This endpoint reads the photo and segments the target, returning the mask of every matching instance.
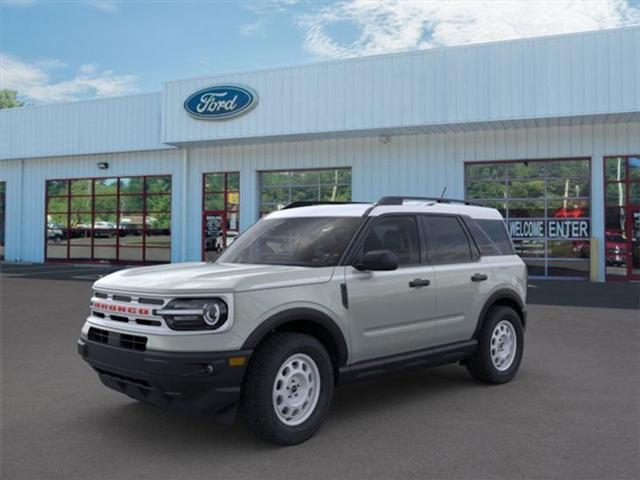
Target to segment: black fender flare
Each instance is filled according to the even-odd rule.
[[[299,322],[309,323],[321,328],[329,334],[332,342],[335,347],[335,353],[338,366],[345,365],[348,358],[348,348],[347,343],[342,331],[334,320],[326,314],[318,310],[311,308],[293,308],[276,313],[259,325],[249,336],[243,344],[242,349],[253,349],[271,332],[288,323]]]
[[[527,313],[525,304],[522,301],[519,295],[514,290],[505,288],[496,291],[488,298],[483,307],[478,318],[476,326],[472,338],[477,338],[478,335],[487,312],[491,307],[497,303],[500,304],[502,302],[516,306],[515,309],[521,318],[523,330],[526,328]]]

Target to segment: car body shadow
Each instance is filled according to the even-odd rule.
[[[212,446],[225,452],[237,449],[262,451],[281,447],[264,442],[254,436],[240,415],[232,425],[223,424],[208,416],[187,414],[125,399],[123,403],[111,408],[92,409],[89,414],[91,418],[79,418],[78,421],[86,422],[98,431],[111,432],[118,436],[118,441],[126,444],[139,445],[151,442],[157,447],[177,452],[189,445],[189,454],[196,454],[200,448],[203,454],[211,451]],[[463,368],[450,366],[437,368],[412,370],[365,380],[336,389],[332,406],[324,430],[338,429],[342,420],[357,421],[360,416],[367,421],[372,416],[394,415],[395,411],[409,405],[431,401],[458,389],[477,388],[482,385],[471,379]]]

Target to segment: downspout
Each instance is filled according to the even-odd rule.
[[[181,200],[182,204],[181,235],[181,244],[180,261],[184,262],[187,261],[187,240],[188,218],[189,218],[188,211],[188,183],[189,185],[188,177],[189,173],[188,164],[188,149],[183,149],[182,164],[182,183],[181,188],[182,192],[182,196]]]
[[[24,205],[25,201],[24,196],[25,192],[24,177],[24,159],[20,159],[20,196],[19,217],[20,221],[19,236],[19,246],[18,255],[15,260],[19,262],[24,258],[25,254],[24,250],[25,246],[24,237],[25,239],[24,229],[27,228],[28,222],[24,221]],[[46,229],[45,232],[45,238],[44,243],[46,246]],[[45,262],[44,251],[42,261]],[[6,237],[6,225],[5,227],[5,239]],[[5,214],[5,223],[6,221],[6,212]]]

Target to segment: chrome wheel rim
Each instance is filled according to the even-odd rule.
[[[314,360],[309,355],[299,353],[291,356],[283,362],[276,375],[273,386],[272,393],[273,406],[279,420],[287,426],[294,426],[299,425],[308,419],[314,411],[318,402],[321,384],[319,370]]]
[[[517,347],[517,338],[515,330],[512,324],[506,320],[501,320],[495,327],[491,336],[491,360],[494,367],[499,371],[506,371],[512,365],[516,355]]]

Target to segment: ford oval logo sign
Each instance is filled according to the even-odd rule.
[[[184,107],[190,116],[198,119],[211,120],[220,120],[229,119],[246,113],[256,106],[258,98],[257,93],[251,89],[247,87],[235,85],[221,85],[203,89],[189,96],[184,103]]]

